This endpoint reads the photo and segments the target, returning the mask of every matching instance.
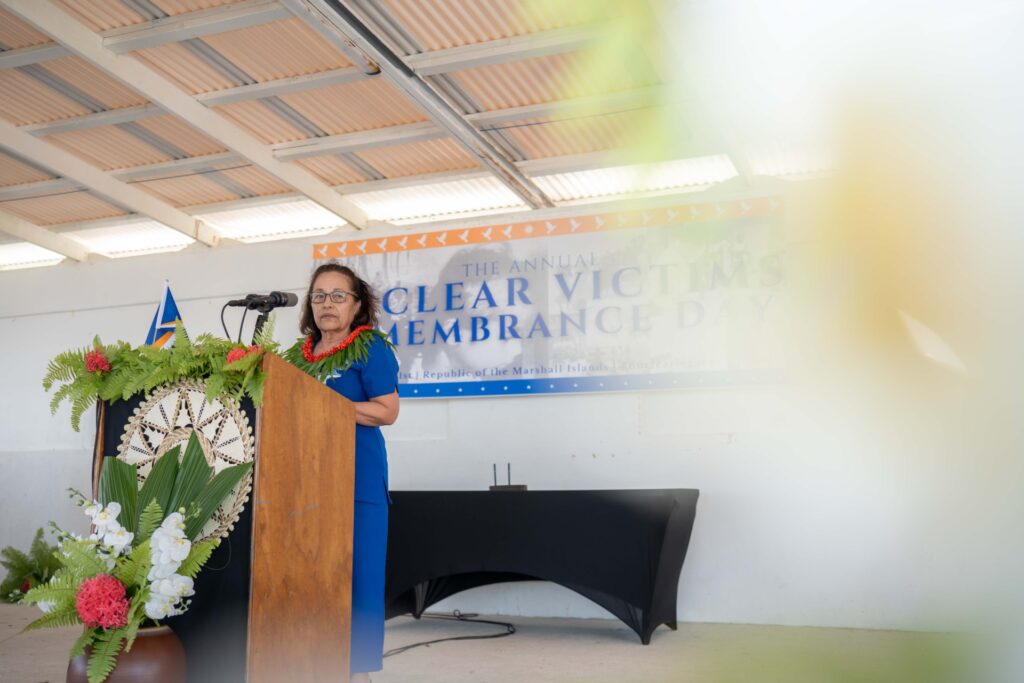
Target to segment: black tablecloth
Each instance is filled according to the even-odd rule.
[[[392,491],[394,503],[390,511],[386,595],[387,618],[408,613],[418,617],[431,605],[468,588],[506,581],[549,580],[574,590],[608,610],[633,629],[646,645],[658,624],[676,628],[677,587],[695,516],[698,491],[690,489],[661,490],[522,491]]]

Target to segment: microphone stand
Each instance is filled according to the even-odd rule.
[[[254,307],[250,310],[257,310],[260,314],[257,319],[255,324],[252,341],[254,342],[265,323],[268,321],[270,312],[275,307],[267,303],[265,303]]]

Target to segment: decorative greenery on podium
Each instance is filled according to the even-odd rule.
[[[104,345],[97,335],[91,347],[63,352],[50,361],[42,384],[47,391],[60,384],[49,405],[53,413],[65,399],[71,403],[71,420],[73,428],[78,431],[82,414],[99,399],[107,401],[127,398],[162,385],[188,379],[204,380],[208,400],[223,396],[236,400],[248,395],[256,405],[261,404],[265,375],[261,369],[263,353],[276,351],[278,346],[273,340],[272,325],[265,325],[249,347],[204,333],[192,342],[179,322],[173,349],[161,349],[146,345],[134,347],[122,341]]]
[[[87,539],[59,530],[59,549],[54,555],[61,566],[49,581],[28,590],[21,602],[37,605],[46,613],[24,630],[84,624],[85,630],[71,649],[71,659],[85,654],[89,647],[87,671],[90,683],[100,683],[111,673],[122,650],[130,651],[141,625],[186,612],[193,589],[193,581],[220,540],[200,537],[203,527],[223,501],[251,469],[251,463],[227,467],[216,473],[208,464],[194,431],[179,462],[180,446],[175,446],[157,460],[140,489],[135,466],[111,457],[105,459],[99,483],[99,500],[91,502],[74,489],[71,495],[92,519],[93,532]]]

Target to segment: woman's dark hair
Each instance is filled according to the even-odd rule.
[[[325,272],[336,272],[348,278],[352,284],[352,290],[361,306],[353,319],[352,328],[364,325],[377,326],[379,311],[379,301],[369,284],[348,267],[335,262],[327,262],[316,268],[310,279],[300,321],[300,330],[305,335],[312,336],[314,344],[320,341],[321,334],[315,323],[310,299],[314,284],[318,277]]]

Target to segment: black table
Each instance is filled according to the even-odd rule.
[[[555,582],[584,596],[608,610],[635,631],[646,645],[660,623],[676,629],[676,608],[679,577],[692,530],[699,491],[691,489],[648,490],[522,491],[392,491],[387,559],[386,612],[388,618],[409,613],[418,618],[429,606],[468,588],[508,581],[543,580]]]

